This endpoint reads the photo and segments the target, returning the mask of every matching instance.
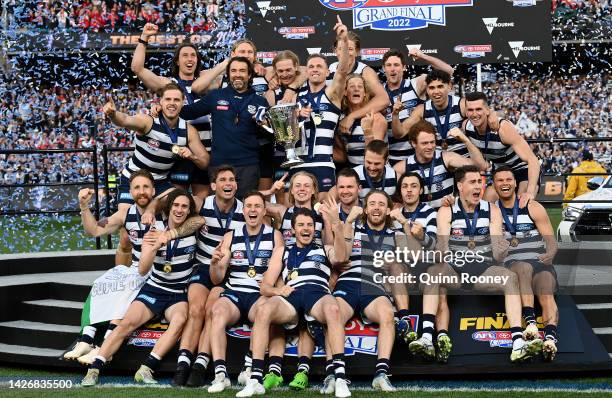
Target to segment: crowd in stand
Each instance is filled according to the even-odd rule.
[[[148,22],[158,25],[162,31],[174,31],[193,32],[219,30],[237,30],[242,26],[244,10],[243,2],[238,0],[150,0],[146,1],[136,0],[63,0],[27,1],[7,0],[6,22],[9,26],[46,29],[51,28],[60,30],[75,29],[97,32],[110,32],[122,30],[139,30]]]

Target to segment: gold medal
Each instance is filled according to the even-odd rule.
[[[473,240],[469,240],[467,245],[470,250],[471,250],[475,249],[476,245],[476,242]]]
[[[322,117],[318,114],[314,114],[313,117],[313,121],[316,127],[320,125],[322,121]]]
[[[176,155],[178,155],[180,150],[180,146],[176,144],[174,144],[171,149],[172,153]]]
[[[234,122],[236,125],[239,124],[239,117],[240,116],[236,115],[234,121]]]
[[[432,201],[433,199],[433,195],[430,193],[427,195],[428,201]]]
[[[448,148],[448,144],[446,140],[443,140],[441,144],[441,146],[443,150],[447,150]]]
[[[517,247],[519,243],[519,240],[516,236],[512,238],[510,242],[510,246],[515,247]]]
[[[298,276],[299,274],[297,269],[293,269],[290,273],[289,275],[289,279],[291,280],[295,280]]]
[[[255,278],[257,274],[256,270],[254,266],[249,266],[247,273],[247,275],[251,278]]]
[[[164,265],[163,269],[164,273],[168,273],[172,272],[172,264],[170,262],[166,262]]]

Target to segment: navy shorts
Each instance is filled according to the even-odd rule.
[[[219,297],[226,297],[239,309],[241,317],[241,322],[246,323],[252,322],[248,319],[248,315],[254,303],[262,296],[258,293],[250,293],[238,292],[234,290],[225,290]]]
[[[186,302],[188,301],[186,293],[178,293],[168,292],[152,286],[145,283],[134,300],[135,301],[140,301],[157,316],[163,316],[166,309],[180,302]]]
[[[449,265],[459,275],[463,274],[467,274],[471,276],[475,276],[476,277],[481,275],[491,267],[496,265],[489,262],[481,262],[483,263],[475,262],[468,263],[461,265],[456,265],[453,263],[449,263]]]
[[[331,167],[307,167],[295,167],[289,170],[289,179],[296,173],[300,171],[304,171],[312,174],[317,178],[318,188],[319,192],[328,192],[336,183],[335,168]]]
[[[122,175],[121,175],[119,180],[118,193],[119,194],[118,203],[135,204],[130,193],[130,188],[129,179]],[[168,179],[164,179],[162,180],[156,180],[154,184],[155,192],[156,197],[161,194],[167,190],[173,188],[172,185]]]
[[[387,297],[386,292],[383,290],[368,286],[367,291],[362,291],[362,282],[351,281],[337,280],[333,294],[334,297],[343,299],[353,309],[355,314],[359,314],[365,320],[365,316],[363,313],[368,306],[375,300],[380,297]]]
[[[508,269],[511,269],[512,265],[517,262],[523,262],[529,264],[532,268],[532,272],[534,276],[541,272],[550,272],[557,280],[557,274],[555,268],[551,265],[547,265],[536,259],[527,259],[525,260],[515,260],[507,261],[505,265]]]
[[[302,318],[306,314],[310,315],[310,311],[312,308],[321,298],[330,293],[322,289],[303,287],[295,289],[288,297],[281,297],[286,301],[293,306],[298,314],[298,318]]]
[[[207,288],[210,292],[215,285],[212,282],[210,276],[209,269],[209,265],[202,263],[198,264],[196,269],[189,280],[189,284],[200,284]]]

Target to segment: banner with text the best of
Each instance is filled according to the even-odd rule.
[[[308,0],[294,1],[272,0],[261,1],[245,0],[247,23],[247,36],[257,44],[259,58],[265,63],[270,63],[278,51],[293,50],[304,61],[309,54],[320,53],[335,58],[332,47],[335,36],[333,29],[338,15],[351,31],[355,31],[361,38],[361,59],[365,61],[380,62],[384,53],[391,47],[405,52],[414,47],[426,54],[438,57],[452,64],[469,63],[538,62],[550,62],[552,58],[551,7],[550,0]]]

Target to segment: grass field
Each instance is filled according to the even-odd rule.
[[[95,239],[84,235],[81,224],[80,217],[69,215],[54,216],[50,215],[42,215],[40,216],[6,216],[0,217],[0,230],[7,231],[0,235],[0,254],[72,250],[88,250],[95,249]],[[555,232],[561,219],[561,209],[547,209],[553,228]],[[106,248],[106,237],[101,240],[102,248]],[[117,238],[113,236],[113,247],[116,247]]]

